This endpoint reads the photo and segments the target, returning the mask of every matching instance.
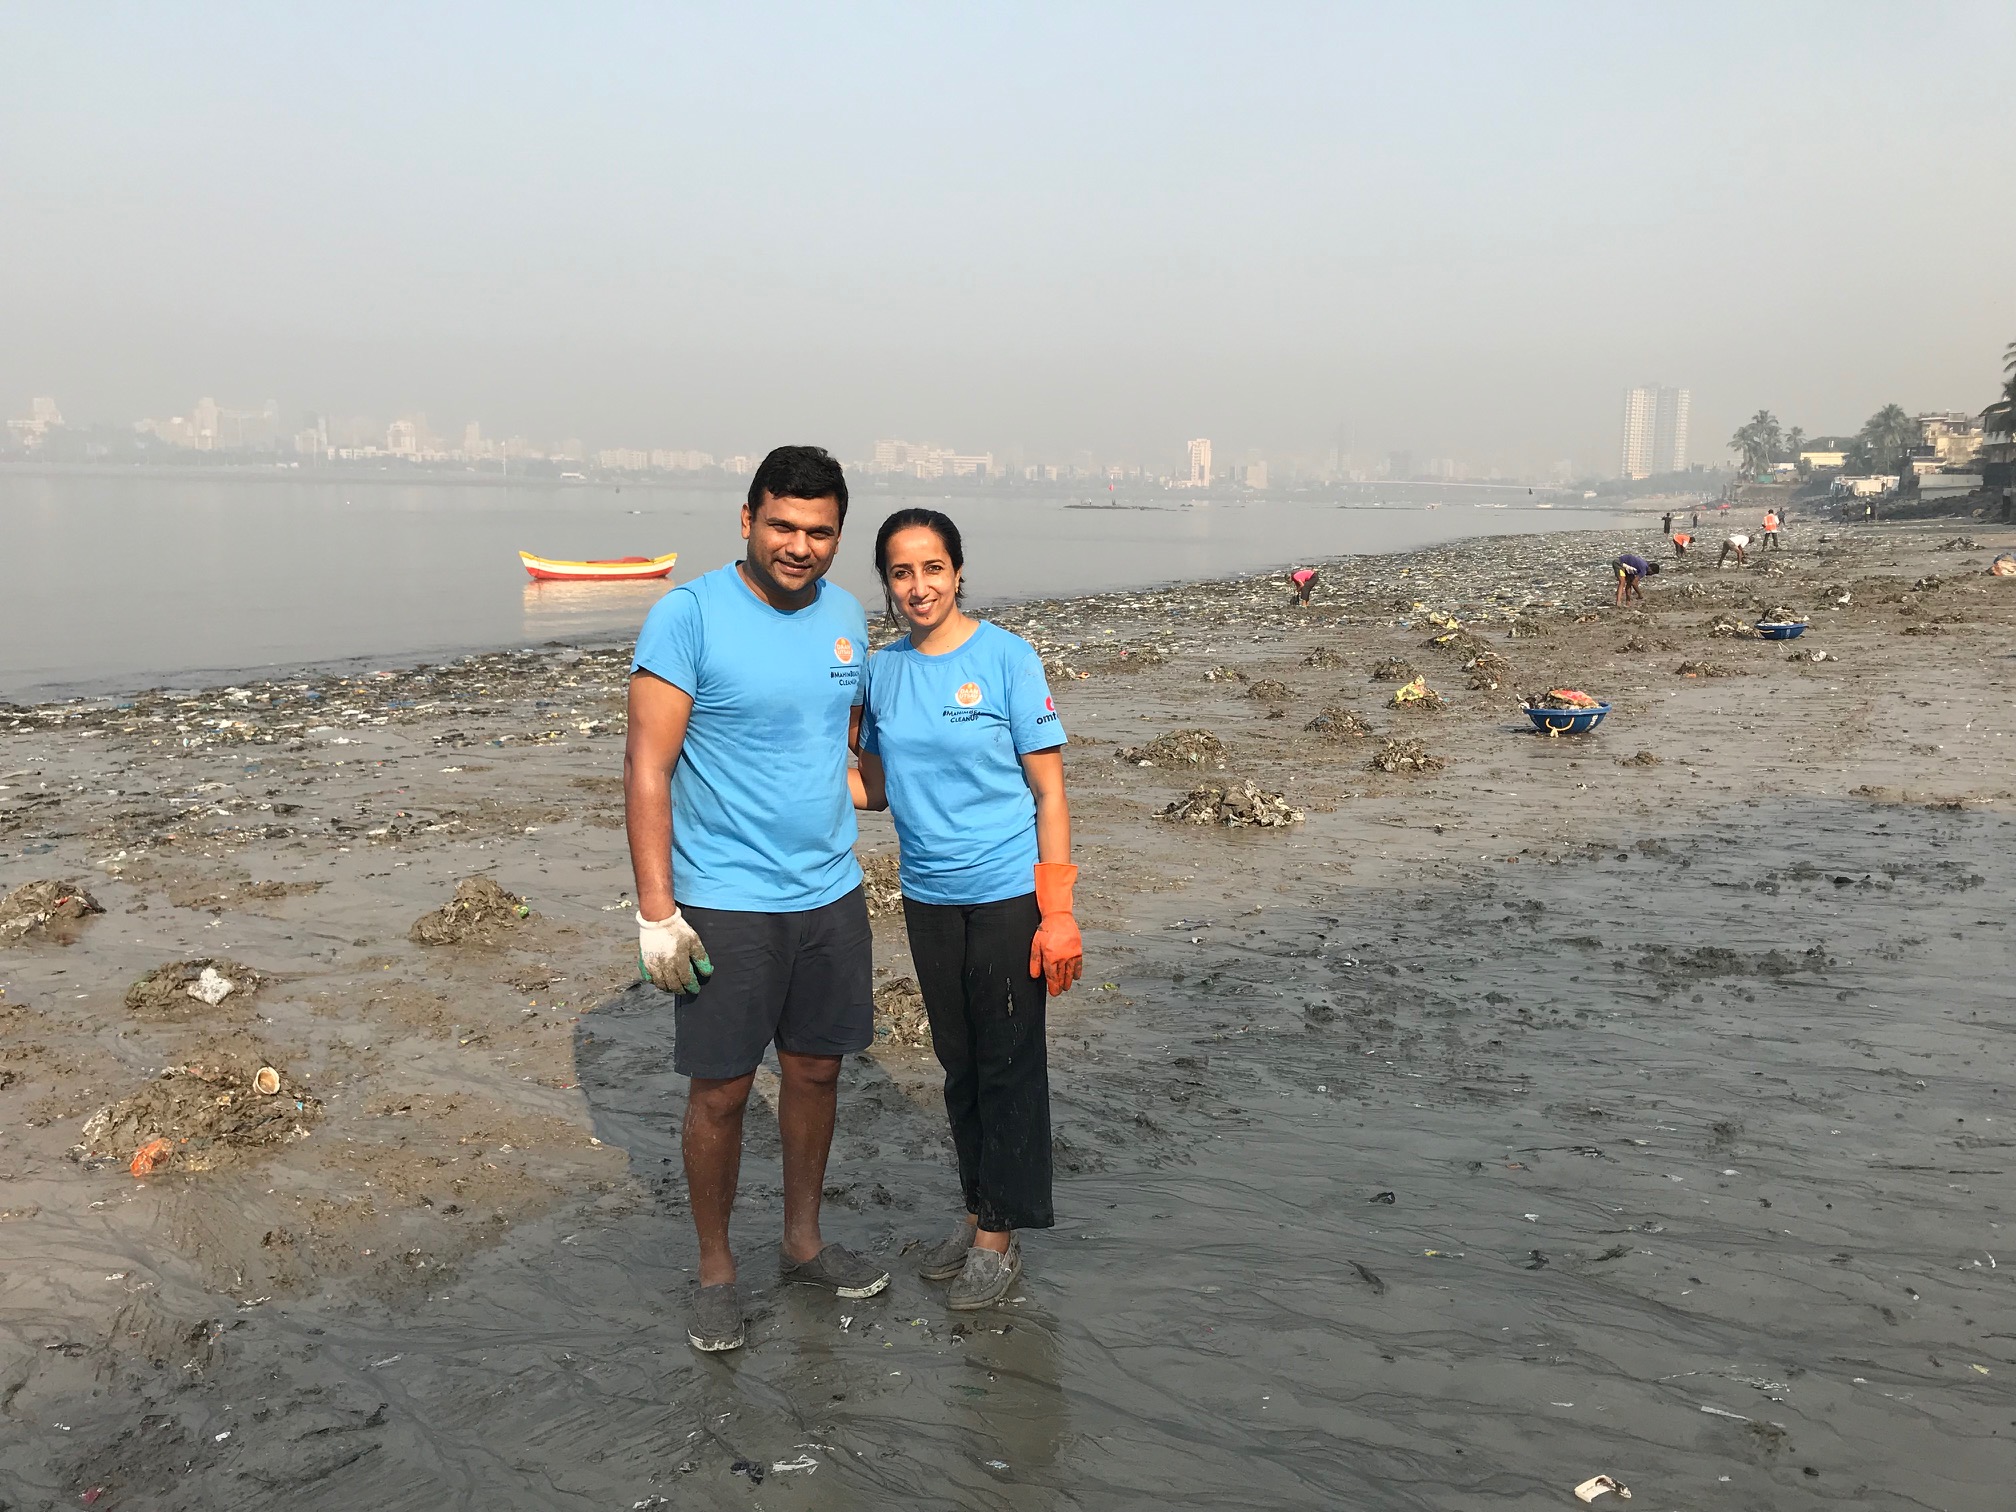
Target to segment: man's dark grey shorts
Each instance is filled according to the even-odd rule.
[[[832,902],[806,911],[777,913],[717,910],[682,904],[681,913],[699,935],[715,971],[696,996],[676,996],[674,1067],[680,1075],[727,1080],[755,1071],[769,1045],[796,1054],[837,1056],[865,1050],[873,1040],[872,940],[863,887]]]

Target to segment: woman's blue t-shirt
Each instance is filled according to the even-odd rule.
[[[879,756],[885,769],[887,797],[901,846],[900,875],[904,895],[922,903],[972,905],[1021,896],[1033,891],[1037,850],[1034,802],[1019,757],[1067,743],[1039,656],[1028,642],[983,620],[963,645],[945,655],[922,655],[904,638],[870,657],[861,750]]]

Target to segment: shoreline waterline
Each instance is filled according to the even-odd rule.
[[[246,682],[272,683],[343,679],[379,670],[401,671],[538,648],[600,649],[629,642],[652,603],[673,585],[719,565],[701,558],[690,565],[684,559],[670,582],[623,584],[524,583],[519,585],[528,634],[517,638],[499,636],[480,642],[453,640],[418,641],[406,646],[246,663],[219,663],[0,686],[0,705],[24,708],[107,701],[125,697],[203,692]],[[1560,509],[1547,512],[1530,530],[1461,533],[1379,549],[1290,556],[1274,564],[1221,574],[1170,576],[1060,592],[974,593],[971,605],[982,612],[1013,614],[1032,604],[1091,601],[1115,594],[1136,596],[1281,576],[1296,565],[1335,569],[1355,561],[1403,557],[1452,545],[1559,535],[1565,537],[1636,528],[1629,511]],[[1376,511],[1392,516],[1432,513],[1426,508],[1337,505],[1341,509]],[[876,599],[853,585],[875,619]],[[570,616],[593,623],[570,631],[565,625]],[[969,559],[986,565],[969,543]]]

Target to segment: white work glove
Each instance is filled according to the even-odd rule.
[[[699,935],[685,920],[675,906],[671,915],[663,921],[649,921],[639,911],[635,917],[639,928],[639,975],[662,990],[692,996],[697,994],[714,969]]]

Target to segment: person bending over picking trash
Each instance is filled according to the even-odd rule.
[[[699,1274],[688,1331],[693,1346],[710,1353],[742,1346],[746,1324],[728,1226],[738,1184],[744,1114],[756,1069],[774,1041],[782,1076],[777,1105],[785,1192],[780,1274],[847,1298],[868,1298],[888,1286],[888,1272],[866,1257],[822,1239],[819,1214],[843,1057],[873,1042],[871,942],[849,785],[847,754],[860,718],[868,633],[861,603],[825,578],[838,546],[849,498],[842,468],[822,449],[790,445],[771,451],[753,476],[740,518],[746,556],[668,592],[649,612],[638,640],[630,682],[625,774],[626,822],[637,887],[640,972],[674,999],[674,1069],[691,1079],[681,1138],[688,1192],[699,1243]]]
[[[862,808],[889,807],[900,839],[902,892],[909,941],[939,1060],[964,1201],[954,1232],[925,1251],[918,1273],[927,1280],[949,1281],[948,1307],[975,1310],[1007,1298],[1022,1269],[1020,1230],[1053,1226],[1052,1148],[1046,1038],[1046,996],[1066,992],[1083,970],[1061,749],[1066,742],[1038,653],[1027,641],[960,610],[963,544],[955,523],[935,510],[905,509],[888,517],[878,534],[874,559],[892,612],[910,632],[872,658],[855,798]]]
[[[1318,570],[1309,566],[1292,570],[1288,576],[1300,606],[1308,607],[1318,577]]]
[[[1659,565],[1633,553],[1625,553],[1616,558],[1613,563],[1617,581],[1615,602],[1618,607],[1624,606],[1629,597],[1644,601],[1640,585],[1643,579],[1660,571]]]
[[[1728,559],[1733,555],[1739,568],[1747,563],[1747,551],[1751,538],[1747,533],[1735,533],[1727,536],[1717,560],[1718,569],[1725,565]]]

